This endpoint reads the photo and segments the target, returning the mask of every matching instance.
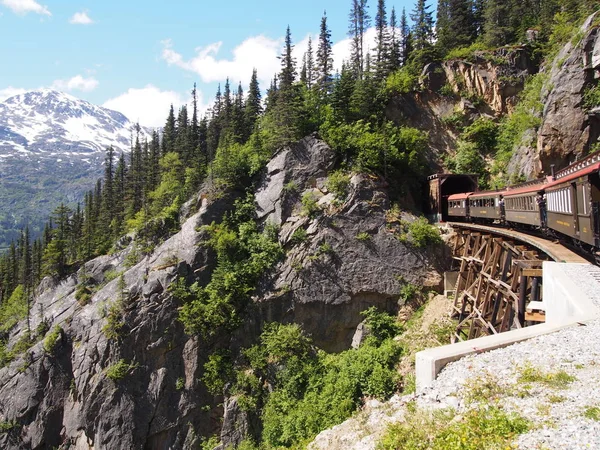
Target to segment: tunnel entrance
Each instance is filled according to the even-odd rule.
[[[474,192],[478,190],[478,175],[474,174],[446,174],[442,173],[432,175],[428,177],[429,191],[428,199],[429,197],[428,214],[431,221],[438,222],[445,222],[448,218],[448,196],[457,193],[470,192]]]

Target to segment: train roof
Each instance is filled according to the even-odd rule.
[[[597,162],[560,178],[553,181],[545,186],[545,188],[553,187],[564,183],[569,182],[583,176],[588,175],[600,171],[600,162]]]
[[[504,190],[495,190],[493,191],[484,191],[472,193],[472,195],[468,198],[470,198],[490,197],[500,195],[504,193]]]
[[[471,194],[474,194],[472,192],[468,192],[466,193],[459,193],[450,195],[448,198],[449,201],[459,200],[463,200],[468,198]]]
[[[539,183],[525,186],[521,187],[512,188],[508,187],[504,193],[505,197],[514,195],[518,195],[537,192],[543,191],[548,185],[544,182]]]

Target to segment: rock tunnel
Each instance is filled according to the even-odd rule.
[[[447,221],[448,209],[448,196],[456,193],[467,192],[473,192],[478,190],[478,175],[474,174],[435,174],[428,177],[428,200],[427,211],[430,219],[435,222],[443,222]]]

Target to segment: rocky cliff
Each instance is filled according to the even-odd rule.
[[[62,280],[43,279],[31,304],[30,320],[21,322],[9,335],[9,348],[19,344],[30,328],[37,342],[0,371],[0,447],[9,449],[50,448],[107,449],[116,448],[142,449],[197,448],[200,438],[219,433],[225,445],[238,442],[252,425],[233,399],[211,396],[201,380],[208,355],[215,346],[237,349],[253,344],[264,323],[272,321],[300,323],[322,349],[336,351],[348,348],[362,317],[359,313],[373,304],[392,313],[398,309],[400,287],[407,282],[439,287],[444,263],[444,248],[420,249],[396,237],[391,229],[398,220],[409,222],[416,217],[394,210],[392,215],[386,185],[380,179],[354,174],[344,198],[327,191],[325,180],[336,164],[336,154],[324,143],[313,136],[278,151],[256,184],[254,191],[259,222],[279,225],[279,238],[287,254],[272,273],[264,275],[239,330],[209,340],[187,335],[178,319],[178,303],[169,288],[178,277],[206,284],[216,264],[214,253],[202,243],[206,238],[202,225],[220,221],[241,193],[231,192],[216,194],[206,189],[185,206],[188,214],[180,230],[139,261],[135,240],[113,254],[89,261],[76,273]],[[316,201],[319,214],[306,215],[300,201],[307,192]],[[303,240],[297,240],[299,228],[305,231]],[[80,295],[85,288],[90,295]]]

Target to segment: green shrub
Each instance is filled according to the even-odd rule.
[[[60,325],[56,325],[52,330],[45,338],[43,342],[43,348],[45,352],[49,354],[53,354],[57,342],[63,332],[62,326],[61,328]]]
[[[407,450],[476,450],[498,448],[505,448],[518,435],[528,431],[530,424],[526,419],[514,414],[508,414],[498,407],[492,406],[487,408],[475,409],[465,412],[460,420],[452,420],[455,416],[454,410],[439,410],[433,413],[429,413],[419,410],[408,416],[406,422],[391,424],[377,447],[378,450],[395,450],[399,448]]]
[[[326,187],[329,192],[333,193],[336,199],[344,201],[347,196],[350,185],[350,177],[340,170],[332,172],[329,176],[326,183]]]
[[[123,309],[121,301],[117,300],[110,304],[106,318],[106,322],[102,328],[102,331],[107,339],[112,340],[117,340],[121,338],[122,330],[125,324],[123,315],[124,315]]]
[[[454,128],[458,130],[462,130],[465,125],[467,120],[465,112],[459,109],[455,109],[451,114],[446,115],[441,118],[441,121],[447,126]]]
[[[311,218],[314,218],[320,211],[321,213],[321,208],[318,203],[318,197],[314,192],[310,191],[305,193],[302,197],[301,203],[302,203],[301,215]]]
[[[82,284],[79,284],[75,293],[75,298],[81,306],[85,306],[86,305],[90,302],[92,296],[92,292],[90,288],[84,283],[80,283]]]
[[[408,302],[414,298],[414,297],[420,293],[420,288],[417,286],[411,283],[407,283],[402,285],[399,296],[404,302],[404,303]]]
[[[179,377],[176,381],[176,390],[183,390],[185,386],[185,380],[183,377]]]
[[[300,228],[296,229],[290,238],[290,242],[294,245],[296,245],[305,242],[308,238],[308,236],[307,232],[304,228],[300,227]]]
[[[374,338],[378,344],[381,343],[387,339],[391,339],[403,332],[403,329],[397,321],[395,317],[387,313],[379,311],[374,305],[366,310],[361,312],[361,315],[365,317],[366,324],[370,332],[370,337]]]
[[[0,421],[0,434],[5,434],[19,427],[18,423],[17,422],[13,420],[14,421]]]
[[[475,174],[479,175],[480,183],[484,183],[487,177],[486,164],[478,149],[476,144],[471,142],[459,141],[456,155],[451,162],[451,164],[455,173],[460,173]]]
[[[124,359],[120,359],[118,362],[108,367],[105,371],[105,376],[115,382],[122,379],[126,376],[137,367],[137,364],[129,363]]]
[[[596,107],[600,106],[600,86],[595,85],[585,89],[583,97],[583,106],[585,110],[590,110]]]
[[[21,320],[27,316],[27,296],[22,285],[18,285],[7,300],[0,305],[0,332],[8,332]]]
[[[266,447],[299,447],[320,431],[341,422],[351,415],[360,404],[363,396],[371,396],[383,399],[388,398],[397,388],[399,379],[395,366],[401,352],[400,346],[390,339],[385,339],[378,344],[375,338],[368,340],[358,349],[335,354],[327,354],[314,348],[311,341],[297,324],[287,325],[273,323],[265,327],[259,344],[244,351],[250,366],[238,368],[234,392],[246,407],[259,408],[262,403],[261,415],[264,427],[262,439]],[[381,314],[370,310],[371,321],[382,336],[394,334],[389,329],[392,325]]]
[[[366,242],[370,241],[371,237],[371,236],[369,233],[365,232],[360,232],[356,235],[356,239],[362,242]]]
[[[202,379],[208,390],[213,395],[221,395],[223,391],[226,382],[233,378],[233,367],[231,362],[229,353],[224,351],[209,354],[209,359],[207,363],[204,364],[204,372]]]
[[[464,60],[472,62],[475,60],[475,52],[483,52],[493,49],[486,45],[482,42],[479,41],[474,43],[467,47],[456,48],[449,51],[444,59],[448,61],[451,60]],[[481,55],[485,58],[483,54]]]
[[[498,133],[498,125],[493,120],[479,116],[470,126],[466,127],[461,137],[467,141],[472,142],[480,153],[487,154],[491,153],[496,148]]]
[[[416,91],[418,88],[418,77],[406,69],[401,69],[390,74],[386,80],[385,90],[389,94],[405,94]]]
[[[297,193],[299,188],[297,183],[293,180],[291,180],[283,186],[282,192],[285,194],[292,194]]]
[[[421,217],[409,224],[409,229],[410,241],[415,247],[422,248],[431,245],[437,245],[443,242],[438,229],[429,223],[425,218]]]

